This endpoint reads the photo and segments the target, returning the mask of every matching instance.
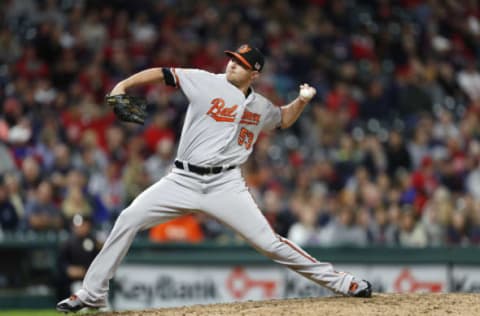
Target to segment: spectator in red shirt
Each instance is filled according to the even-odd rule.
[[[143,137],[148,150],[150,153],[154,153],[157,149],[157,145],[161,140],[165,139],[169,139],[173,141],[175,139],[175,135],[173,129],[169,125],[169,120],[166,113],[162,112],[159,112],[155,114],[151,123],[143,133]]]
[[[336,83],[334,90],[327,94],[325,102],[327,107],[330,111],[338,113],[347,115],[348,122],[357,118],[359,113],[359,104],[352,97],[350,93],[348,85],[344,82],[340,81]]]
[[[23,77],[29,80],[34,80],[36,79],[48,77],[49,73],[49,69],[46,63],[39,59],[36,52],[35,48],[31,46],[27,46],[24,50],[23,57],[17,62],[16,66],[16,70],[19,76]]]

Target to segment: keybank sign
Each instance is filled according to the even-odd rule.
[[[116,310],[180,306],[251,300],[270,299],[282,297],[283,283],[285,272],[281,268],[235,267],[207,267],[207,268],[188,266],[183,267],[165,266],[123,265],[118,271],[112,283],[112,307]]]
[[[119,277],[114,283],[114,293],[123,299],[142,302],[146,306],[152,306],[156,300],[169,301],[182,301],[186,302],[195,301],[216,301],[219,297],[217,283],[208,277],[190,280],[178,280],[175,275],[159,275],[147,281],[133,279],[126,276]]]

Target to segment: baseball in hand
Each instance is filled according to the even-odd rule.
[[[307,84],[304,84],[300,86],[300,98],[304,101],[309,101],[313,98],[316,93],[316,89],[312,87]]]

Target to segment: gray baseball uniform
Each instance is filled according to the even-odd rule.
[[[225,224],[239,234],[256,249],[273,260],[338,293],[347,294],[353,278],[350,274],[335,271],[331,264],[319,262],[290,241],[275,234],[250,194],[238,166],[246,161],[260,132],[278,127],[281,121],[281,111],[263,96],[251,91],[247,97],[237,88],[227,81],[224,74],[215,74],[195,69],[172,69],[163,69],[166,83],[180,87],[190,102],[186,115],[178,150],[175,166],[169,174],[143,192],[120,214],[103,248],[91,265],[84,279],[83,287],[77,294],[80,300],[93,306],[102,305],[108,294],[109,282],[129,248],[137,232],[190,212],[204,213]],[[204,170],[212,166],[214,170]]]

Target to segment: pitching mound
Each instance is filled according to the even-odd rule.
[[[480,294],[376,294],[370,299],[347,298],[341,297],[278,300],[264,301],[253,301],[241,303],[207,305],[139,311],[98,313],[97,316],[189,316],[203,315],[216,316],[235,315],[269,316],[320,315],[324,316],[331,315],[338,316],[342,315],[395,316],[409,315],[413,316],[422,315],[456,315],[480,315]]]

